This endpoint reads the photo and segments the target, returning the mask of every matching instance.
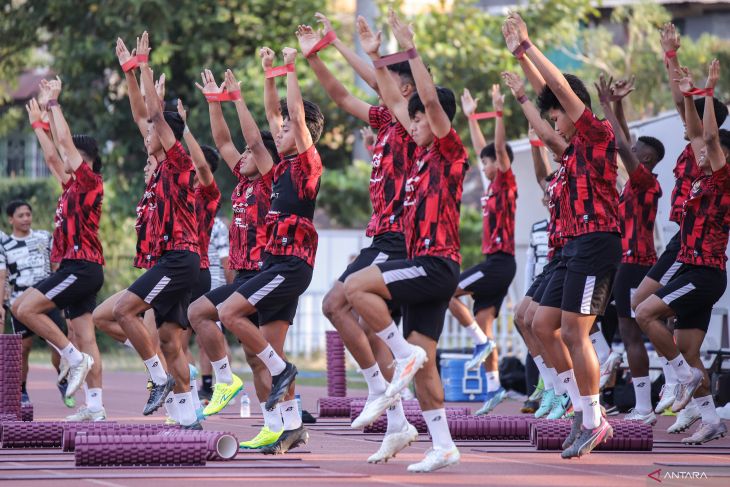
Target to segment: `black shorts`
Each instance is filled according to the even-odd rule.
[[[613,288],[613,295],[617,314],[619,318],[634,318],[635,314],[631,306],[631,300],[637,288],[647,274],[651,266],[628,263],[622,263],[617,270]]]
[[[541,306],[561,309],[565,279],[567,268],[562,255],[556,255],[548,265],[551,267],[545,276],[543,282],[536,292],[534,299]]]
[[[545,278],[545,272],[544,270],[534,278],[530,286],[526,292],[524,297],[528,297],[532,299],[543,282]]]
[[[211,289],[211,276],[210,269],[206,268],[207,269],[200,269],[199,273],[198,278],[191,291],[191,297],[190,302],[193,302],[210,291]]]
[[[560,263],[562,255],[562,249],[557,249],[548,263],[543,268],[542,272],[535,279],[527,294],[526,295],[532,298],[533,301],[539,304],[541,301],[545,290],[550,282],[553,272]]]
[[[348,276],[364,268],[384,262],[395,260],[402,260],[407,258],[405,239],[403,233],[389,232],[374,237],[372,243],[369,247],[362,249],[358,255],[348,266],[338,280],[343,284]]]
[[[21,339],[31,338],[36,335],[34,332],[21,322],[11,313],[11,322],[13,333],[21,335]],[[45,314],[50,317],[63,333],[67,334],[66,322],[61,312],[58,308],[53,308]]]
[[[659,256],[658,261],[654,264],[646,275],[648,277],[664,286],[666,286],[682,265],[676,259],[681,247],[681,239],[679,230],[672,238],[667,245],[663,253]]]
[[[138,278],[128,289],[128,290],[153,307],[156,321],[158,327],[167,322],[175,323],[184,328],[188,327],[187,309],[190,302],[192,289],[198,281],[200,260],[199,254],[188,251],[168,251],[161,256],[155,265]]]
[[[429,337],[438,342],[440,336],[443,329],[446,310],[458,284],[459,276],[459,265],[452,260],[439,257],[420,256],[413,259],[408,259],[384,262],[377,265],[381,272],[385,283],[394,301],[401,303],[403,311],[403,333],[406,338],[414,331]]]
[[[562,255],[567,269],[563,289],[562,310],[587,315],[602,315],[611,299],[611,295],[614,277],[622,257],[621,237],[616,233],[596,232],[569,239],[563,249]]]
[[[236,291],[249,301],[257,309],[259,325],[263,325],[275,321],[286,321],[293,323],[297,308],[299,298],[308,288],[312,278],[313,268],[300,258],[292,256],[283,256],[267,254],[264,261],[261,271],[241,285]]]
[[[706,332],[709,326],[713,307],[725,292],[727,285],[727,275],[725,270],[711,267],[682,264],[679,269],[667,285],[658,290],[655,295],[662,299],[676,314],[675,329],[699,329]]]
[[[67,319],[74,319],[88,313],[92,313],[96,306],[96,296],[103,284],[104,280],[103,265],[83,260],[74,260],[66,259],[61,262],[59,269],[47,278],[33,286],[55,304],[57,308],[65,311]]]
[[[495,307],[495,316],[498,316],[504,298],[507,294],[516,272],[516,262],[514,256],[503,252],[498,252],[486,256],[484,261],[464,271],[459,277],[458,287],[472,295],[474,301],[473,308],[474,314],[491,307]]]

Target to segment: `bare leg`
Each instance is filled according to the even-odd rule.
[[[569,351],[577,383],[581,396],[595,395],[599,393],[600,366],[594,349],[590,339],[589,334],[595,320],[595,315],[584,315],[577,313],[562,311],[561,337]]]
[[[55,304],[44,295],[34,288],[29,288],[14,301],[12,308],[13,315],[30,329],[37,335],[56,346],[60,350],[66,348],[70,343],[67,337],[46,313],[55,307]]]
[[[102,362],[96,339],[95,330],[91,313],[85,313],[85,314],[71,320],[75,331],[75,334],[79,349],[93,358],[94,362],[87,375],[86,382],[89,388],[102,388]]]
[[[703,380],[694,393],[694,397],[703,397],[711,394],[710,382],[709,375],[700,357],[700,348],[704,340],[706,334],[703,330],[697,329],[679,329],[674,331],[679,350],[690,366],[698,369],[703,372]]]
[[[175,385],[173,390],[176,394],[188,392],[190,389],[190,374],[187,361],[181,345],[185,335],[185,330],[175,323],[164,322],[158,331],[160,339],[160,346],[167,362],[168,370],[175,380]]]
[[[625,346],[630,370],[633,377],[645,377],[649,375],[649,359],[639,326],[635,320],[631,318],[619,318],[619,324],[621,337]]]
[[[567,348],[561,337],[560,328],[562,313],[560,309],[551,307],[539,306],[536,311],[532,323],[532,330],[543,346],[544,350],[552,365],[558,373],[565,372],[573,368],[573,364]]]
[[[100,305],[95,309],[92,315],[92,319],[95,326],[100,330],[120,343],[124,343],[128,337],[119,323],[115,320],[113,311],[116,304],[126,290],[122,290],[108,298]]]
[[[137,352],[143,360],[147,360],[153,357],[157,352],[157,347],[155,347],[155,343],[139,315],[152,307],[132,292],[126,291],[119,298],[113,309],[113,314],[115,319],[121,326],[125,333]]]
[[[455,317],[462,327],[469,327],[475,320],[473,314],[465,304],[458,298],[467,294],[469,294],[461,289],[457,289],[454,295],[449,302],[449,309],[452,315]]]
[[[347,298],[355,310],[365,321],[374,332],[382,331],[389,326],[392,321],[386,301],[392,299],[381,272],[377,266],[370,266],[348,277],[345,286]]]
[[[268,344],[260,330],[247,318],[256,312],[256,308],[245,298],[240,293],[234,292],[220,307],[219,312],[219,316],[224,326],[228,329],[254,354],[258,354],[265,350]],[[214,355],[209,348],[208,352],[212,359]]]
[[[651,295],[640,304],[636,309],[636,320],[640,328],[653,344],[658,352],[659,352],[670,361],[677,357],[679,353],[672,334],[665,325],[666,319],[674,315],[673,310],[667,305],[657,295]]]
[[[367,369],[375,365],[376,360],[366,334],[359,325],[345,294],[345,288],[343,283],[337,281],[326,295],[323,301],[322,309],[324,314],[337,330],[345,345],[361,369]]]
[[[493,306],[479,311],[476,316],[476,320],[479,326],[490,340],[494,341],[494,323],[496,312],[496,308]],[[498,351],[496,347],[484,362],[485,370],[489,372],[494,371],[498,371]]]
[[[416,374],[414,378],[416,393],[422,411],[430,411],[436,409],[440,409],[444,407],[444,392],[436,366],[436,351],[437,343],[429,337],[416,332],[413,332],[406,338],[409,343],[419,346],[426,351],[428,359],[424,365]]]

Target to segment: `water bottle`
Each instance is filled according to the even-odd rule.
[[[295,394],[295,399],[297,403],[298,411],[301,419],[302,415],[302,407],[301,398],[300,394]]]
[[[247,393],[243,392],[241,396],[240,403],[240,418],[247,418],[251,416],[251,406],[250,399]]]

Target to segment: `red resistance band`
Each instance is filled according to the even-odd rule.
[[[293,63],[284,65],[270,68],[265,70],[265,76],[267,79],[281,76],[285,76],[286,74],[291,72],[295,72],[295,67]]]
[[[144,63],[148,62],[148,55],[139,55],[132,57],[126,62],[122,66],[122,68],[125,73],[129,71],[138,67],[140,63]]]
[[[682,92],[685,97],[700,96],[714,96],[714,89],[710,88],[702,89],[693,87],[692,89],[686,92]]]
[[[500,118],[504,115],[502,111],[496,111],[492,112],[473,113],[469,117],[470,120],[479,120],[495,118]]]
[[[330,31],[317,42],[313,47],[304,57],[309,57],[315,54],[328,46],[337,39],[336,32],[334,31]]]
[[[519,46],[513,51],[513,55],[519,60],[523,59],[526,52],[532,45],[530,41],[526,40],[521,42]]]
[[[373,64],[376,69],[386,67],[390,65],[416,58],[418,55],[416,48],[412,48],[407,50],[382,57],[380,59],[373,61]]]
[[[50,131],[50,124],[47,122],[40,121],[36,121],[31,124],[31,125],[33,129],[40,128],[47,132]]]
[[[204,93],[205,98],[209,102],[237,101],[241,99],[240,90],[232,92],[225,91],[217,93]]]
[[[677,54],[676,50],[669,50],[671,51],[666,51],[664,55],[665,64],[668,68],[669,63],[669,59],[678,57],[677,56]]]
[[[546,145],[540,140],[530,140],[529,142],[531,146],[536,147],[543,147]]]

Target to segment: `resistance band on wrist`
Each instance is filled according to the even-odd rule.
[[[531,146],[536,147],[543,147],[545,146],[544,142],[541,141],[543,140],[530,140],[529,142]]]
[[[398,63],[412,59],[418,57],[418,53],[415,47],[407,50],[396,53],[389,55],[384,56],[377,60],[373,60],[373,64],[376,69],[386,67],[390,65]]]
[[[31,124],[32,129],[40,128],[47,132],[50,131],[50,124],[47,122],[40,121],[36,121]]]
[[[714,96],[714,88],[705,88],[703,89],[694,87],[688,91],[682,93],[685,97],[700,96]]]
[[[209,103],[213,102],[236,101],[241,99],[240,90],[232,92],[224,91],[216,93],[204,93],[205,98]]]
[[[521,42],[513,52],[513,55],[519,60],[523,59],[527,50],[532,46],[531,42],[528,40],[526,40]]]
[[[309,57],[315,54],[323,49],[327,47],[337,39],[335,31],[330,31],[317,42],[313,47],[304,57]]]
[[[500,118],[504,115],[502,111],[495,111],[491,112],[474,113],[468,116],[470,120],[479,120],[495,118]]]
[[[127,72],[138,67],[140,63],[148,63],[149,55],[137,55],[132,57],[121,66],[123,71],[126,73]]]
[[[285,76],[286,74],[291,72],[295,72],[295,65],[292,63],[284,65],[269,68],[265,70],[265,76],[267,79],[281,76]]]

